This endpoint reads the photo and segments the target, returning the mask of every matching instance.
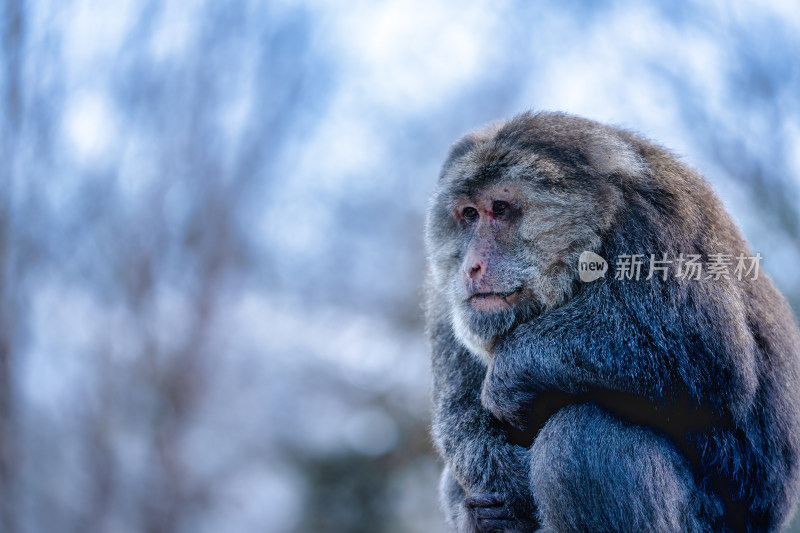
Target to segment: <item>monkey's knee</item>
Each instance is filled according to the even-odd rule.
[[[591,403],[564,407],[550,418],[537,437],[532,448],[532,489],[544,528],[562,532],[613,531],[648,531],[671,532],[699,530],[697,506],[698,492],[686,463],[671,443],[649,429],[624,422]]]
[[[465,493],[462,487],[450,472],[449,467],[445,466],[440,482],[439,491],[440,502],[445,514],[448,525],[455,531],[460,533],[470,531],[469,526],[465,503]]]
[[[499,531],[510,533],[531,533],[538,530],[538,525],[533,516],[517,516],[508,508],[503,494],[495,492],[472,493],[468,494],[451,473],[448,467],[445,467],[440,484],[440,497],[447,521],[452,530],[459,533],[485,533]]]
[[[441,479],[439,489],[441,504],[446,516],[446,520],[452,531],[459,533],[481,533],[482,531],[469,507],[467,494],[463,488],[451,473],[449,467],[445,466]]]

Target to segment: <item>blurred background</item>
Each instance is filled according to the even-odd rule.
[[[529,109],[562,110],[633,129],[670,147],[710,179],[795,311],[800,305],[800,9],[793,0],[652,2],[541,1],[389,1],[0,0],[0,532],[10,533],[65,532],[445,532],[436,492],[440,464],[431,450],[428,357],[420,303],[425,265],[422,234],[425,206],[450,143],[475,126]]]

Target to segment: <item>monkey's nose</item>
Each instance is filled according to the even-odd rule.
[[[476,262],[470,267],[464,269],[465,278],[475,282],[479,281],[482,275],[484,270],[483,266],[480,262]]]

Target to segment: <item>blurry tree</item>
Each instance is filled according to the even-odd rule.
[[[15,468],[17,447],[16,430],[17,401],[16,394],[17,385],[14,378],[16,325],[19,308],[16,281],[21,266],[14,251],[17,244],[14,226],[22,222],[16,219],[13,206],[15,169],[19,162],[16,156],[22,117],[22,92],[21,71],[23,60],[24,25],[22,0],[6,0],[0,7],[0,37],[2,41],[0,64],[0,168],[0,256],[0,530],[12,533],[16,530],[15,512],[16,496],[16,472]]]
[[[288,146],[302,141],[323,109],[333,80],[324,55],[312,48],[311,20],[305,7],[204,3],[176,10],[177,3],[147,2],[125,12],[122,29],[103,49],[91,46],[88,59],[75,56],[74,48],[87,47],[80,32],[97,7],[75,3],[57,7],[37,5],[30,17],[34,24],[27,47],[22,45],[22,5],[11,1],[4,15],[3,169],[0,256],[4,268],[0,344],[0,492],[5,531],[99,531],[203,531],[221,521],[234,530],[276,530],[302,517],[281,517],[268,484],[255,483],[251,494],[238,494],[249,470],[262,471],[278,461],[292,459],[295,476],[324,479],[328,452],[318,451],[297,456],[297,440],[282,439],[270,420],[286,407],[266,404],[267,417],[257,412],[273,392],[263,389],[234,414],[224,402],[242,406],[236,387],[221,376],[241,374],[238,361],[275,373],[269,349],[248,360],[252,332],[233,329],[230,317],[255,289],[278,298],[284,287],[275,281],[273,258],[284,250],[265,248],[261,218],[272,194],[286,183],[279,164]],[[348,484],[363,487],[370,469],[371,455],[356,452]],[[227,508],[233,500],[248,505],[268,499],[254,518]],[[371,514],[369,501],[347,510],[348,520]],[[430,450],[425,440],[406,451],[409,461]],[[302,395],[293,395],[294,412],[308,416]],[[425,435],[425,411],[421,409],[414,431]],[[315,369],[309,368],[296,383],[313,382]],[[339,384],[329,394],[347,396],[347,384]],[[232,422],[236,432],[209,438]],[[28,80],[25,108],[20,102],[23,80]],[[413,300],[417,279],[408,279]]]
[[[661,11],[665,19],[708,35],[725,44],[721,50],[723,70],[717,74],[723,76],[722,92],[708,93],[694,80],[682,75],[676,65],[653,65],[654,70],[660,74],[674,91],[674,98],[693,140],[707,156],[710,163],[717,165],[719,172],[744,190],[750,205],[757,210],[760,226],[751,240],[760,246],[771,240],[793,250],[792,256],[800,260],[800,184],[797,154],[800,143],[800,72],[796,60],[800,51],[796,28],[782,23],[780,13],[768,13],[761,19],[753,20],[734,10],[726,16],[719,6],[697,3],[679,11],[662,4]],[[780,282],[796,312],[800,309],[800,284],[786,285],[788,280],[781,277]],[[783,264],[776,262],[769,265],[774,275],[785,275]]]

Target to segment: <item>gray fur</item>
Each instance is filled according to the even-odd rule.
[[[452,147],[429,206],[426,228],[429,267],[427,311],[434,381],[434,441],[446,465],[441,487],[442,503],[454,531],[707,531],[778,531],[790,518],[800,490],[800,334],[790,309],[763,271],[757,280],[682,280],[674,278],[622,282],[610,276],[587,285],[578,282],[576,265],[579,253],[589,249],[611,261],[621,253],[753,255],[706,181],[664,149],[628,132],[560,113],[527,113],[467,135]],[[490,243],[492,283],[501,289],[520,287],[514,307],[497,314],[476,312],[467,301],[462,261],[476,239]],[[460,204],[511,197],[519,206],[512,221],[469,226],[458,220]]]

